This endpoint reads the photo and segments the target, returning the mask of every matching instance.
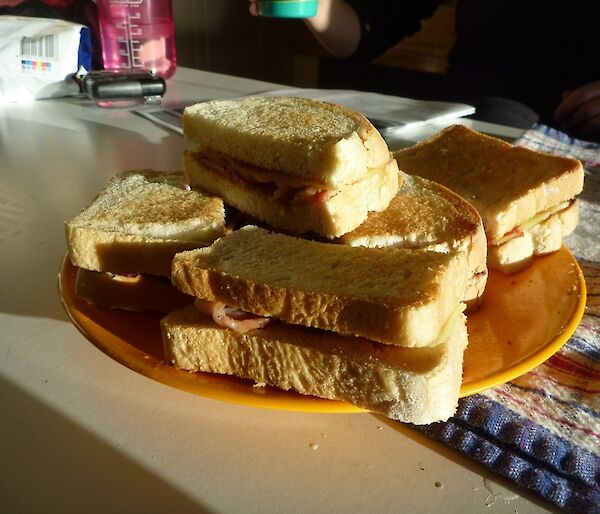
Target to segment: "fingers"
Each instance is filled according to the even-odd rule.
[[[249,0],[249,11],[252,16],[259,16],[258,5],[258,1],[256,0]]]
[[[590,119],[577,131],[577,137],[584,139],[589,141],[600,142],[600,114]]]
[[[576,106],[574,110],[569,112],[567,116],[564,117],[560,124],[560,128],[569,133],[575,135],[579,135],[583,133],[583,131],[589,132],[597,122],[593,121],[600,116],[600,96],[597,96],[581,103]]]
[[[578,109],[580,105],[596,97],[600,97],[600,81],[596,81],[579,87],[567,93],[555,110],[554,116],[557,123],[562,123],[567,119]]]
[[[598,139],[600,128],[600,80],[577,88],[566,95],[556,109],[554,115],[556,123],[560,129],[577,137],[581,137]]]

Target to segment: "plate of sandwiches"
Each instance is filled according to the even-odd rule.
[[[160,382],[207,397],[268,408],[322,412],[374,412],[402,421],[421,425],[450,418],[460,398],[513,379],[545,361],[565,343],[576,329],[585,307],[585,283],[577,262],[561,241],[577,225],[577,197],[584,184],[580,162],[522,149],[457,125],[413,147],[392,154],[376,129],[360,114],[338,105],[292,97],[252,97],[241,100],[209,101],[186,108],[183,118],[184,135],[192,147],[183,154],[184,171],[131,170],[115,175],[86,208],[65,223],[68,251],[61,265],[58,289],[69,318],[93,344],[124,365]]]

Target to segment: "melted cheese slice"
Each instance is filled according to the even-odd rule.
[[[544,221],[551,216],[556,213],[565,209],[569,206],[570,202],[567,200],[548,209],[537,214],[531,218],[522,223],[518,228],[523,231],[529,230],[536,225]]]

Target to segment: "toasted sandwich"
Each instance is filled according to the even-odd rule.
[[[352,246],[379,247],[392,247],[412,249],[423,249],[446,253],[464,251],[467,256],[469,276],[464,300],[468,309],[472,309],[478,305],[482,297],[488,277],[486,261],[487,249],[486,238],[481,218],[476,209],[468,202],[444,186],[417,176],[403,175],[402,186],[386,210],[369,214],[366,221],[357,228],[341,237],[338,242]]]
[[[445,129],[430,139],[393,153],[400,167],[404,172],[441,183],[472,203],[481,215],[488,242],[488,267],[507,273],[513,273],[529,265],[533,256],[557,251],[562,243],[562,238],[574,229],[578,220],[578,204],[576,197],[583,189],[584,170],[579,160],[542,153],[516,146],[457,124]]]
[[[208,245],[224,233],[224,207],[220,199],[187,189],[183,172],[163,172],[147,170],[134,170],[121,173],[112,178],[91,203],[77,215],[65,223],[67,243],[71,263],[79,268],[76,283],[76,293],[91,303],[98,305],[135,310],[150,310],[167,311],[189,303],[191,299],[172,286],[169,280],[173,256],[178,252]]]
[[[168,314],[161,322],[164,344],[168,360],[179,368],[192,372],[198,371],[232,375],[250,380],[258,385],[275,387],[317,397],[343,401],[397,420],[417,424],[426,424],[447,419],[455,413],[461,383],[463,354],[468,340],[464,319],[459,319],[446,343],[426,348],[406,348],[380,344],[361,338],[348,337],[281,323],[272,323],[263,328],[241,333],[217,325],[210,316],[204,315],[193,306],[188,306]]]
[[[182,369],[235,375],[258,383],[325,398],[343,400],[403,421],[425,423],[449,418],[456,408],[462,374],[462,358],[467,342],[462,300],[466,286],[467,266],[465,253],[441,253],[391,248],[358,248],[306,240],[247,226],[216,241],[212,246],[179,254],[173,259],[172,282],[183,291],[198,298],[193,306],[169,314],[161,323],[166,354],[173,364]]]
[[[353,229],[365,220],[368,212],[384,210],[398,190],[398,168],[383,138],[365,117],[342,106],[297,97],[250,97],[242,100],[218,100],[197,104],[186,108],[183,115],[183,129],[186,140],[196,146],[184,152],[184,170],[192,187],[198,187],[220,197],[229,205],[274,229],[293,234],[313,233],[328,238],[337,237]]]

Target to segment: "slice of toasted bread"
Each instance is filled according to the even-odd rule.
[[[350,246],[418,248],[441,252],[465,251],[467,255],[468,265],[471,280],[476,280],[477,284],[467,288],[468,297],[464,299],[468,306],[476,303],[483,292],[487,275],[486,269],[487,242],[481,218],[475,208],[461,197],[444,186],[420,177],[403,174],[402,186],[387,208],[383,211],[370,213],[365,222],[352,231],[342,236],[339,241]]]
[[[562,245],[562,238],[568,235],[575,229],[579,218],[579,202],[575,199],[569,206],[527,229],[523,230],[521,235],[502,244],[488,247],[488,264],[491,269],[495,269],[506,274],[516,273],[529,265],[534,255],[542,255],[557,251]]]
[[[302,201],[297,201],[289,197],[289,191],[276,185],[247,181],[240,177],[233,178],[230,174],[219,171],[204,162],[196,151],[186,150],[183,155],[184,169],[189,182],[193,188],[198,187],[223,198],[226,203],[278,230],[298,234],[313,232],[324,237],[337,237],[353,229],[365,220],[369,211],[385,209],[398,189],[398,168],[393,158],[381,169],[370,169],[368,174],[356,182],[327,193],[328,198],[323,201],[308,198]]]
[[[389,160],[389,151],[387,145],[379,133],[363,115],[342,106],[304,98],[271,96],[273,97],[250,97],[240,100],[216,100],[197,104],[186,108],[183,115],[183,130],[187,141],[218,152],[248,164],[268,170],[303,178],[307,184],[317,183],[335,187],[353,183],[365,177],[369,168],[382,168]]]
[[[218,198],[185,189],[186,182],[183,172],[158,172],[147,170],[134,170],[121,173],[112,178],[88,207],[65,223],[67,241],[72,264],[93,271],[106,271],[123,275],[145,273],[166,276],[170,276],[171,261],[175,253],[211,244],[213,240],[224,233],[224,209],[222,201]]]
[[[578,160],[543,153],[520,147],[512,146],[504,141],[479,133],[460,124],[446,128],[432,138],[394,153],[400,169],[407,173],[420,176],[440,183],[451,189],[473,204],[482,217],[488,240],[492,244],[496,244],[508,233],[533,216],[564,201],[572,199],[582,191],[584,172],[581,164]]]
[[[321,243],[270,232],[253,226],[247,226],[216,241],[211,247],[178,254],[173,261],[172,280],[175,285],[188,294],[204,299],[221,302],[247,312],[279,319],[290,323],[319,328],[343,334],[360,336],[388,344],[404,346],[429,346],[438,344],[448,320],[455,314],[465,291],[467,274],[466,258],[463,252],[451,254],[389,248],[377,249]]]
[[[403,348],[380,344],[360,338],[345,337],[323,331],[277,323],[243,334],[219,327],[191,306],[170,314],[160,322],[167,359],[177,367],[190,371],[200,371],[233,375],[283,389],[335,400],[342,400],[400,421],[422,424],[445,420],[455,412],[461,383],[463,353],[468,341],[464,315],[457,318],[447,343],[429,348]]]

